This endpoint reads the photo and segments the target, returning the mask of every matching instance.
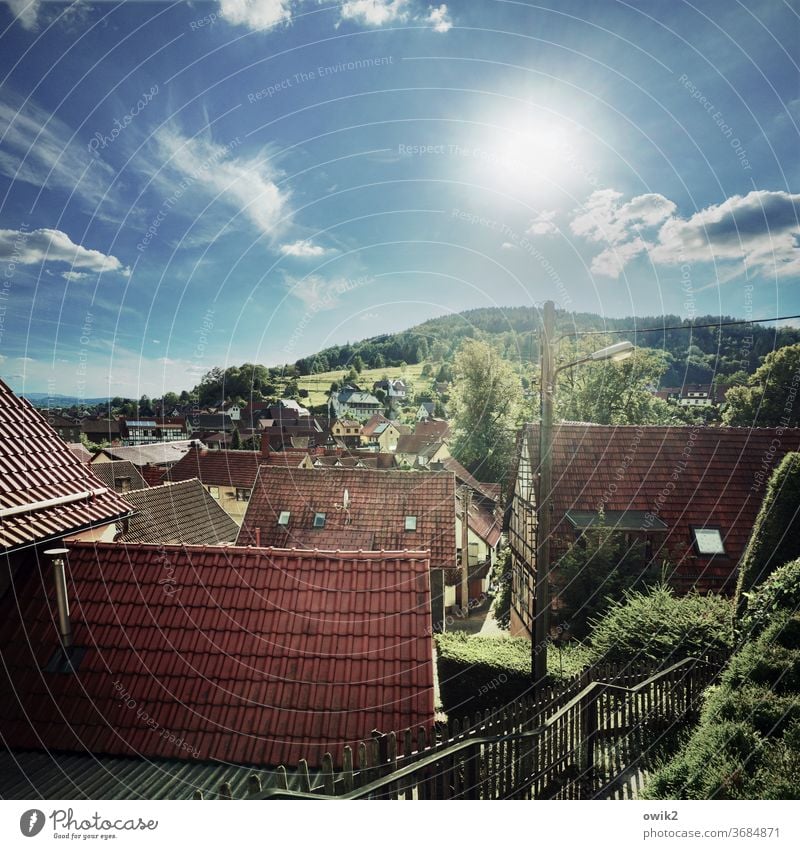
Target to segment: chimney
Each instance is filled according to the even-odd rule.
[[[53,566],[59,624],[59,634],[62,647],[65,653],[68,653],[72,646],[72,636],[66,578],[66,561],[68,549],[64,548],[48,549],[44,554],[49,557]]]
[[[269,436],[266,430],[261,432],[261,456],[268,457],[270,453]]]
[[[256,527],[255,530],[255,541],[256,547],[261,547],[261,531],[260,527]]]

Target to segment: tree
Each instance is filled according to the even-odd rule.
[[[562,420],[591,422],[601,424],[666,424],[684,421],[678,408],[656,397],[653,393],[667,367],[666,360],[658,350],[638,349],[628,359],[621,361],[588,362],[562,372],[559,378],[556,396],[556,413]],[[615,341],[608,337],[593,337],[579,345],[561,351],[566,362],[577,360]]]
[[[508,472],[515,443],[515,429],[518,424],[519,402],[521,391],[519,379],[509,364],[492,348],[482,341],[466,341],[454,359],[455,380],[451,402],[455,439],[452,453],[470,470],[483,480],[500,482]]]
[[[229,448],[232,450],[241,450],[242,445],[241,438],[239,433],[238,428],[234,428],[231,437]]]
[[[643,542],[638,540],[628,543],[623,533],[616,532],[601,519],[595,526],[588,528],[559,561],[556,571],[559,619],[572,636],[583,637],[589,632],[589,621],[605,613],[613,599],[621,598],[625,591],[640,590],[658,581],[660,570],[657,564],[648,563]]]
[[[768,354],[763,363],[749,379],[747,385],[733,387],[727,393],[723,421],[727,424],[736,426],[793,427],[800,425],[800,403],[796,399],[800,385],[800,343],[778,349]]]
[[[359,374],[363,371],[364,367],[364,361],[361,356],[357,354],[353,359],[352,364],[352,368]]]

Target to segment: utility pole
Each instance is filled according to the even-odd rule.
[[[469,532],[468,521],[472,492],[469,487],[463,486],[460,491],[462,511],[461,516],[461,606],[464,618],[469,618]]]
[[[541,373],[540,378],[541,412],[539,458],[539,484],[537,494],[537,541],[534,610],[534,632],[532,644],[532,672],[534,685],[541,686],[547,675],[547,660],[549,633],[549,584],[552,474],[552,441],[555,368],[554,358],[555,326],[555,304],[551,301],[546,301],[543,308],[543,325],[540,343],[540,355]]]

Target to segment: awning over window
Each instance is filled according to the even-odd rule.
[[[605,524],[608,528],[618,531],[659,533],[667,532],[668,528],[664,522],[646,511],[638,510],[614,511],[614,510],[605,511]],[[600,513],[596,511],[568,510],[565,515],[568,522],[577,530],[583,530],[598,524],[600,517]]]

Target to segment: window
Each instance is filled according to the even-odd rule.
[[[278,526],[288,526],[290,518],[290,511],[281,511],[278,520]]]
[[[219,487],[215,486],[209,486],[208,488],[209,494],[214,498],[218,500],[220,496]]]
[[[415,531],[417,528],[417,517],[413,515],[409,515],[405,517],[405,531]]]
[[[122,478],[118,478],[119,490],[121,492],[129,492],[131,489],[131,477],[124,477]]]
[[[707,555],[725,554],[725,549],[719,528],[692,528],[695,547],[698,554]]]
[[[236,501],[249,501],[251,494],[251,490],[244,488],[236,488]]]
[[[313,524],[313,528],[324,528],[326,520],[326,514],[323,512],[317,512],[314,517]]]

